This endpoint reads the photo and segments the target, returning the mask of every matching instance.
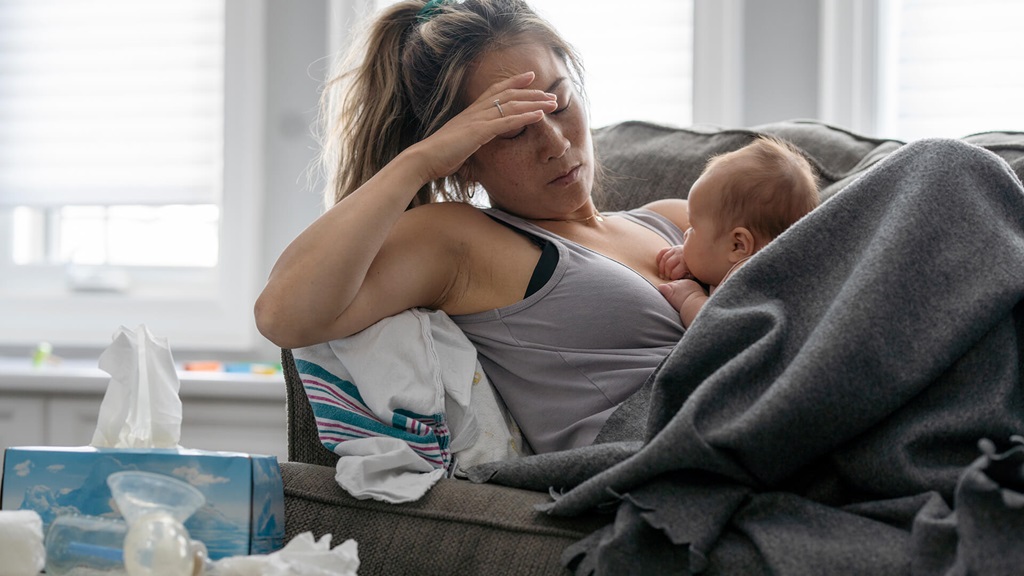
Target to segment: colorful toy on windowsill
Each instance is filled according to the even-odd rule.
[[[40,342],[33,351],[31,361],[33,367],[38,368],[45,366],[54,366],[60,364],[61,358],[53,354],[53,346],[48,342]]]
[[[183,364],[184,371],[193,372],[217,372],[232,373],[253,374],[272,375],[281,373],[282,369],[280,364],[241,362],[232,362],[228,363],[217,361],[190,361]]]

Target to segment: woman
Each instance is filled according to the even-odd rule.
[[[357,66],[325,92],[325,156],[331,176],[334,205],[293,241],[280,257],[255,307],[257,326],[268,339],[281,347],[294,348],[345,337],[412,306],[443,310],[457,322],[480,352],[482,364],[536,452],[559,450],[591,443],[612,409],[638,389],[683,334],[678,315],[658,291],[657,252],[681,241],[689,220],[684,200],[664,200],[627,213],[600,215],[592,198],[596,168],[578,58],[557,32],[520,0],[469,0],[459,3],[410,0],[390,7],[374,22]],[[469,203],[477,189],[485,189],[492,209],[481,209]]]

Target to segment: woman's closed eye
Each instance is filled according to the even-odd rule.
[[[525,133],[527,127],[524,127],[519,130],[514,132],[499,135],[500,138],[507,140],[514,140],[518,138]]]
[[[557,115],[563,112],[571,107],[573,100],[571,96],[567,97],[566,105],[553,111],[551,114],[553,115]]]
[[[515,132],[499,135],[500,138],[508,140],[516,140],[526,132],[528,126],[524,126],[523,128]],[[558,115],[571,107],[573,102],[571,95],[567,100],[566,105],[551,112],[550,115]]]

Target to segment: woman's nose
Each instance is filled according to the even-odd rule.
[[[548,161],[560,158],[571,148],[571,141],[564,135],[560,126],[550,118],[546,116],[537,124],[544,142],[542,152],[545,161]]]

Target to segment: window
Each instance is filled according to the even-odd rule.
[[[132,0],[39,0],[31,2],[0,0],[0,274],[5,280],[0,287],[0,345],[55,339],[66,345],[106,345],[117,326],[144,323],[182,347],[247,348],[254,344],[250,304],[254,297],[254,230],[258,206],[262,73],[262,3],[237,0],[184,0],[137,2]]]
[[[214,266],[217,259],[217,207],[220,201],[223,139],[224,3],[199,0],[159,2],[45,0],[38,2],[14,2],[4,5],[0,87],[0,182],[5,206],[18,206],[14,213],[16,264],[57,264]],[[176,242],[186,237],[204,241]]]
[[[1024,18],[1024,3],[1014,0],[979,0],[971,3],[954,0],[822,0],[821,118],[863,133],[906,140],[928,137],[957,137],[988,130],[1024,129],[1024,77],[1018,72],[1024,68],[1024,37],[1013,26]]]
[[[1019,23],[1024,21],[1024,3],[1014,0],[980,0],[969,2],[953,0],[887,0],[883,4],[882,41],[889,49],[882,52],[880,67],[882,73],[880,131],[907,140],[931,136],[959,137],[986,130],[1024,129],[1024,37],[1019,30]]]
[[[642,120],[686,126],[693,122],[693,38],[694,0],[650,1],[631,5],[626,10],[621,3],[608,0],[532,0],[531,5],[555,27],[581,54],[586,71],[586,88],[591,106],[591,123],[594,128],[627,120]]]

